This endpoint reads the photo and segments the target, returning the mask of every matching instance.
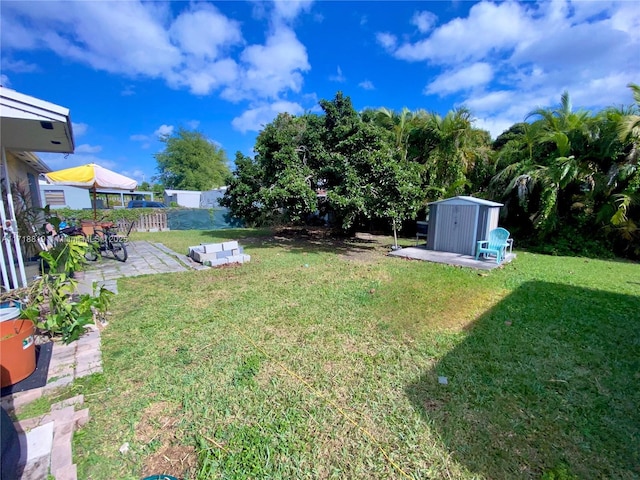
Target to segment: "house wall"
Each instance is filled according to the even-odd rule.
[[[175,191],[167,190],[164,196],[165,204],[169,206],[172,202],[176,202],[180,206],[190,208],[200,208],[200,203],[201,191]]]
[[[38,179],[39,173],[29,165],[17,158],[14,153],[6,150],[7,169],[11,184],[12,195],[16,211],[25,206],[25,200],[27,203],[26,208],[40,208],[43,206],[41,202],[38,187]],[[26,196],[26,200],[22,197]],[[17,185],[18,188],[13,188]]]
[[[221,188],[202,192],[200,198],[200,208],[220,208],[219,200],[223,197],[226,191],[226,187]]]
[[[54,209],[65,208],[65,207],[73,209],[92,209],[91,194],[89,190],[71,186],[61,185],[40,184],[40,193],[42,205],[46,205],[47,204],[45,192],[51,191],[63,192],[65,204],[61,205],[50,205],[50,208]]]

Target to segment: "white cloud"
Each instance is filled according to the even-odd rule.
[[[289,27],[279,26],[267,37],[265,45],[252,45],[246,48],[241,54],[242,72],[236,83],[231,84],[223,91],[222,96],[229,100],[236,101],[244,99],[266,98],[275,99],[284,91],[290,90],[296,93],[300,91],[303,81],[302,72],[308,71],[310,67],[305,46],[298,40],[294,32]]]
[[[213,62],[209,62],[205,65],[195,65],[187,66],[179,72],[167,75],[167,79],[170,86],[177,88],[185,86],[189,88],[191,92],[197,95],[206,95],[218,88],[233,84],[241,74],[240,68],[233,59],[226,58],[221,60]]]
[[[7,71],[18,73],[31,73],[37,71],[38,69],[37,65],[20,60],[16,61],[10,59],[2,59],[2,70]]]
[[[611,28],[623,31],[632,36],[637,42],[640,37],[640,10],[636,2],[631,1],[627,2],[616,3],[616,8],[612,13],[610,19]]]
[[[358,84],[359,87],[365,90],[375,90],[375,87],[373,83],[369,80],[364,80]]]
[[[625,56],[624,49],[629,46],[629,35],[622,31],[612,29],[602,25],[582,24],[547,33],[544,39],[537,39],[526,46],[519,46],[511,57],[511,61],[521,64],[530,63],[535,64],[546,71],[561,70],[565,72],[569,69],[580,68],[588,68],[589,70],[608,71],[612,68],[616,68],[616,61]]]
[[[420,33],[426,33],[431,30],[436,23],[438,17],[433,13],[429,11],[423,11],[421,12],[416,12],[411,20],[411,24],[415,25],[418,29]]]
[[[167,125],[163,124],[155,131],[153,135],[157,137],[163,137],[172,135],[174,130],[174,126],[170,125]]]
[[[186,4],[177,16],[169,5],[138,0],[123,2],[78,2],[71,10],[65,2],[54,1],[42,2],[36,9],[30,2],[10,2],[3,6],[0,31],[3,53],[38,49],[52,51],[64,60],[83,63],[95,69],[134,78],[143,77],[164,79],[169,86],[176,89],[185,88],[197,95],[208,95],[215,91],[221,91],[224,98],[234,101],[245,99],[254,101],[277,98],[286,91],[300,92],[304,73],[310,69],[305,46],[299,41],[289,25],[298,15],[310,11],[312,2],[308,0],[290,0],[259,5],[264,13],[270,12],[270,29],[264,44],[246,45],[239,22],[224,15],[213,5],[201,3]],[[135,92],[127,86],[121,94],[128,95]]]
[[[213,6],[206,4],[194,4],[191,9],[180,14],[174,21],[169,30],[169,35],[176,45],[180,47],[183,53],[200,58],[213,60],[218,59],[225,48],[242,43],[243,39],[239,23],[224,16]]]
[[[376,34],[376,39],[379,44],[387,51],[392,51],[396,49],[397,43],[397,37],[387,32],[380,32]]]
[[[3,5],[2,39],[4,48],[26,49],[33,48],[49,49],[67,60],[74,60],[108,72],[135,75],[141,74],[153,77],[161,76],[181,62],[180,50],[170,43],[167,32],[142,2],[79,2],[69,9],[67,4],[52,1],[39,3],[36,9],[30,2],[13,2]],[[5,25],[12,25],[10,33],[4,29]],[[27,24],[33,28],[27,28],[22,25]]]
[[[309,11],[314,0],[277,0],[273,3],[274,11],[274,16],[276,20],[280,19],[289,21],[295,18],[301,13]]]
[[[630,78],[626,75],[618,72],[609,74],[601,77],[591,79],[580,85],[574,86],[570,91],[572,102],[575,105],[585,106],[585,108],[602,106],[603,105],[619,105],[623,104],[628,105],[633,102],[631,90],[627,86]],[[626,98],[621,98],[622,93]]]
[[[640,10],[635,2],[590,2],[561,0],[541,3],[483,1],[472,6],[467,16],[454,19],[437,27],[421,22],[415,14],[411,23],[426,30],[417,41],[409,41],[410,35],[399,32],[381,32],[376,35],[377,41],[395,58],[409,62],[425,62],[434,71],[424,93],[442,95],[465,94],[456,100],[456,105],[467,105],[477,117],[478,121],[495,136],[511,124],[522,120],[533,108],[557,105],[562,91],[569,91],[575,106],[596,109],[612,105],[628,105],[633,101],[626,85],[640,78],[638,55],[640,48]]]
[[[124,96],[130,96],[135,95],[135,87],[132,85],[128,85],[121,91],[121,95]]]
[[[465,100],[465,105],[474,112],[479,113],[489,112],[506,109],[506,106],[516,101],[515,92],[503,90],[501,91],[495,91],[483,94],[477,93],[472,97]]]
[[[476,119],[473,125],[477,128],[485,130],[490,132],[491,136],[495,139],[502,133],[507,130],[516,123],[521,122],[523,118],[518,118],[508,119],[504,117],[499,118],[495,117],[485,117],[487,118]]]
[[[338,66],[337,69],[336,75],[331,75],[328,79],[333,82],[343,83],[346,81],[346,77],[344,76],[340,66]]]
[[[72,128],[74,137],[79,137],[83,135],[87,132],[88,128],[88,125],[84,123],[78,123],[72,122]]]
[[[121,172],[124,175],[128,177],[138,181],[140,183],[144,181],[148,181],[149,180],[147,176],[146,177],[145,172],[140,169],[135,169],[131,170],[125,170]]]
[[[97,164],[114,171],[118,171],[118,165],[122,163],[107,159],[102,158],[89,154],[70,154],[44,153],[45,152],[37,154],[53,171],[93,163]]]
[[[232,126],[237,130],[243,133],[250,131],[260,131],[265,125],[269,123],[280,113],[286,112],[296,116],[304,113],[303,107],[297,103],[281,100],[270,104],[266,104],[254,107],[244,112],[240,116],[233,119]]]
[[[7,75],[3,74],[0,74],[0,85],[7,87],[11,85],[10,81]]]
[[[571,8],[573,12],[572,18],[574,22],[582,22],[596,19],[603,14],[608,16],[611,13],[614,2],[612,1],[571,1]]]
[[[519,43],[526,40],[532,29],[533,22],[524,9],[520,4],[509,2],[502,3],[498,5],[488,2],[483,2],[474,5],[469,12],[469,17],[465,19],[457,18],[435,29],[430,36],[413,44],[405,43],[396,49],[394,54],[397,58],[410,61],[429,60],[436,63],[455,64],[465,61],[480,59],[497,49],[501,50],[514,48]]]
[[[187,124],[190,128],[194,130],[198,128],[200,124],[200,121],[198,120],[190,120],[192,121],[188,121]]]
[[[99,146],[94,146],[87,144],[82,144],[75,147],[75,153],[77,154],[90,153],[97,153],[101,151],[103,147]]]
[[[430,94],[448,94],[480,86],[484,86],[492,80],[493,76],[493,68],[487,63],[479,62],[466,67],[453,71],[448,71],[440,75],[426,87],[425,93]]]
[[[150,140],[150,137],[147,135],[139,134],[135,134],[130,136],[130,140],[140,142],[145,142]]]

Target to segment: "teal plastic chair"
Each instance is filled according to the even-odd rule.
[[[491,255],[495,255],[496,259],[496,263],[500,264],[506,255],[506,249],[510,244],[509,239],[510,233],[504,228],[499,227],[490,231],[488,240],[477,241],[477,243],[475,259],[478,260],[481,254],[486,258]]]

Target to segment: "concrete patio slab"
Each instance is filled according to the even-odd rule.
[[[494,259],[489,259],[481,258],[478,260],[471,256],[448,252],[428,250],[424,247],[407,247],[399,250],[392,251],[387,255],[395,257],[405,258],[465,267],[483,270],[491,270],[512,261],[516,258],[516,254],[512,253],[508,253],[505,259],[498,265]]]

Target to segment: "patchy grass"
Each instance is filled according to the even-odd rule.
[[[291,238],[247,229],[221,232],[172,232],[135,235],[181,251],[198,242],[238,239],[252,257],[251,263],[238,267],[121,279],[109,326],[102,333],[104,373],[76,383],[67,394],[83,393],[93,419],[76,434],[74,446],[81,479],[136,479],[159,472],[186,478],[541,478],[561,471],[582,478],[637,478],[640,473],[640,388],[640,264],[544,256],[519,252],[516,262],[486,274],[473,270],[385,257],[379,241],[359,242]],[[131,446],[125,455],[118,450],[126,441]],[[440,376],[447,377],[447,386],[437,382]]]

